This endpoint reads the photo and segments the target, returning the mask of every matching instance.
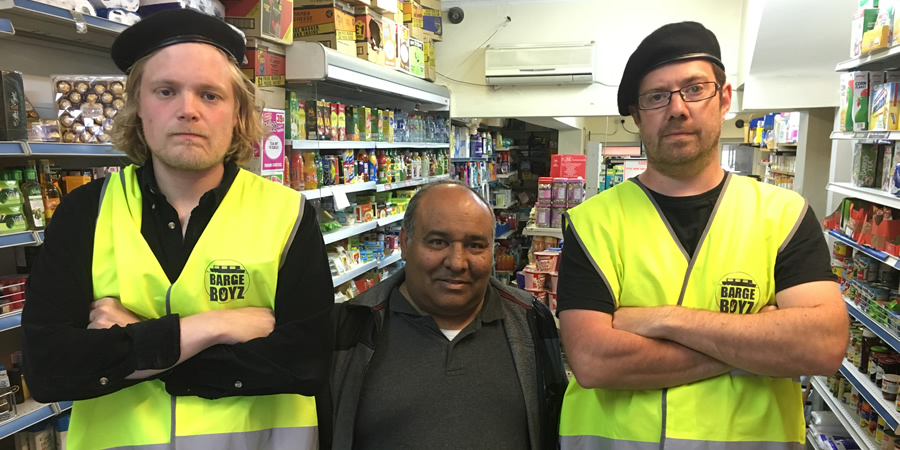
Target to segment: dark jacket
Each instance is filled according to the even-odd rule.
[[[524,291],[504,286],[492,278],[489,288],[498,294],[504,314],[504,326],[525,399],[531,449],[557,449],[559,416],[563,395],[567,385],[567,379],[563,365],[557,329],[549,308]],[[401,284],[406,273],[402,271],[346,303],[336,305],[335,314],[336,340],[330,387],[330,392],[318,397],[320,440],[320,447],[351,450],[353,444],[354,426],[363,381],[384,321],[387,303],[393,289]],[[333,412],[329,418],[325,412],[329,410]]]

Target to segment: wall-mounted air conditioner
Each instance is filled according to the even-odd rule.
[[[592,84],[595,80],[595,43],[582,43],[531,45],[488,46],[485,55],[485,77],[488,85],[529,85],[552,84]]]

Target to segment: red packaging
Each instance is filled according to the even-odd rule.
[[[551,155],[551,163],[550,178],[560,177],[565,178],[579,178],[586,179],[586,155]]]

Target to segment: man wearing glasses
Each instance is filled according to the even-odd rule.
[[[564,398],[559,438],[562,449],[804,449],[805,435],[799,375],[832,373],[840,366],[848,336],[848,318],[830,264],[828,250],[814,214],[799,194],[725,172],[719,165],[718,152],[722,122],[731,104],[732,86],[727,83],[718,43],[713,33],[694,21],[665,25],[646,38],[628,60],[618,92],[619,112],[634,117],[647,152],[648,171],[569,211],[558,286],[559,315],[565,351],[575,375]]]

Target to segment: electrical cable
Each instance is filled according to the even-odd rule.
[[[463,61],[456,65],[457,69],[464,66],[475,53],[475,52],[483,47],[487,43],[502,29],[511,22],[511,17],[507,15],[505,21],[498,26],[493,33],[490,34],[483,42],[470,52]],[[465,84],[470,84],[478,86],[491,86],[486,84],[481,84],[469,83],[453,79],[448,76],[440,74],[449,80]]]
[[[618,84],[609,84],[599,81],[594,81],[593,84],[598,84],[605,87],[616,88],[620,87],[619,86]]]
[[[625,119],[621,119],[620,122],[622,125],[623,130],[627,132],[635,135],[639,135],[640,134],[638,130],[638,132],[633,132],[627,129],[627,128],[625,125]]]
[[[455,79],[448,76],[442,73],[438,72],[435,72],[440,76],[449,80],[457,83],[475,86],[486,87],[492,87],[491,85],[485,84],[473,83]]]

